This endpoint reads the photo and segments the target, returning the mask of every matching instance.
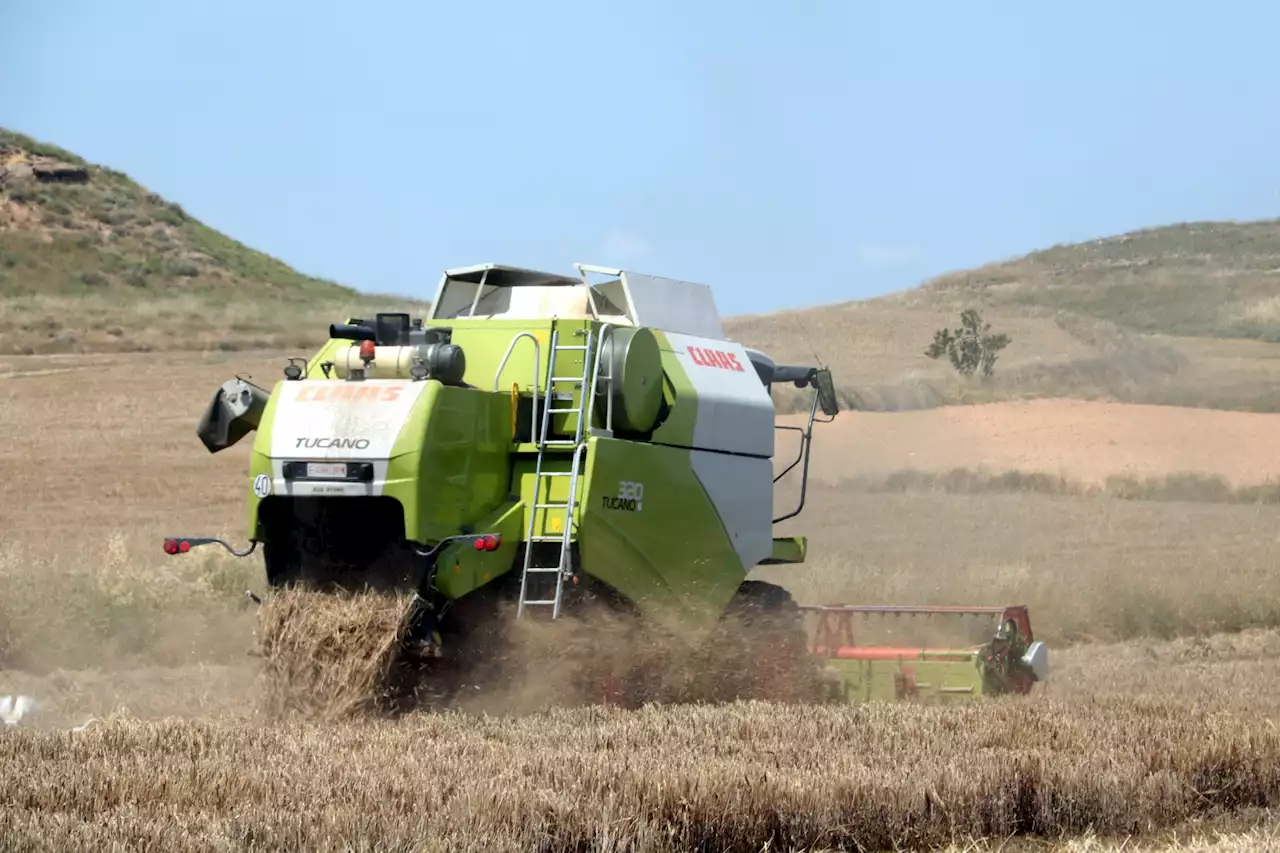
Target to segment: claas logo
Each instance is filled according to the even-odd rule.
[[[744,369],[734,354],[718,350],[689,346],[688,352],[694,363],[698,365],[740,372],[744,372]]]
[[[368,386],[336,381],[303,386],[295,398],[299,402],[359,402],[366,403],[395,402],[399,397],[405,386]]]

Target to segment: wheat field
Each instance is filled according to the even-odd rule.
[[[523,715],[417,714],[397,721],[285,722],[265,714],[260,660],[251,655],[260,625],[244,590],[263,591],[261,563],[209,552],[170,560],[159,549],[164,535],[213,533],[243,542],[244,447],[210,457],[194,436],[194,423],[220,381],[242,371],[269,386],[281,362],[257,354],[183,354],[0,358],[0,428],[6,496],[0,509],[0,694],[27,693],[40,703],[23,725],[1,732],[0,848],[30,850],[873,850],[1256,850],[1280,846],[1280,731],[1280,605],[1272,590],[1280,507],[1268,502],[1128,499],[1068,490],[907,488],[888,491],[851,487],[838,440],[816,439],[830,477],[816,477],[803,513],[781,532],[811,535],[811,564],[760,570],[807,602],[1028,603],[1037,635],[1051,646],[1052,679],[1031,697],[945,708],[908,706],[810,707],[745,703],[720,707],[570,708]],[[913,443],[901,439],[877,461],[888,471],[912,468]],[[1269,451],[1265,429],[1227,433],[1236,445],[1253,435],[1259,459]],[[1090,451],[1071,447],[1069,431],[1055,438],[1055,459]]]

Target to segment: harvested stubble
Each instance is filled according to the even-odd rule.
[[[228,723],[116,722],[77,736],[21,731],[0,739],[0,756],[9,780],[0,792],[0,833],[25,848],[55,849],[108,840],[131,847],[268,849],[641,850],[881,849],[943,845],[978,838],[1139,833],[1236,809],[1275,807],[1280,799],[1280,733],[1248,717],[1195,713],[1175,704],[1128,699],[1066,704],[1049,701],[987,701],[951,708],[911,706],[803,707],[745,703],[722,706],[648,707],[637,712],[585,708],[503,719],[455,713],[413,715],[397,723],[262,726]]]

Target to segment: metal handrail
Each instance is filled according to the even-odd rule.
[[[513,337],[495,374],[493,382],[493,391],[498,392],[498,383],[517,342],[521,337],[526,337],[533,341],[535,351],[534,378],[531,386],[532,392],[531,430],[536,430],[538,422],[538,398],[540,355],[540,343],[537,337],[529,332],[520,332]],[[550,394],[550,387],[547,392]]]
[[[565,565],[565,561],[569,559],[570,548],[571,530],[574,525],[574,513],[577,494],[578,479],[581,472],[582,457],[586,447],[586,443],[580,443],[574,449],[570,464],[569,491],[564,528],[562,532],[560,569],[563,576],[569,567]],[[558,605],[554,615],[559,613]]]
[[[777,524],[781,522],[798,516],[804,507],[806,499],[813,426],[818,406],[818,396],[815,392],[812,402],[807,426],[802,434],[801,445],[801,456],[773,480],[774,484],[803,460],[801,487],[801,492],[798,506],[791,512],[773,519],[772,524]],[[790,427],[775,425],[775,430]]]

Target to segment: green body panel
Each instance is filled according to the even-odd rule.
[[[594,437],[590,441],[578,541],[585,571],[623,593],[652,618],[696,629],[707,626],[718,617],[744,578],[744,568],[690,463],[689,450]]]
[[[528,531],[528,513],[533,512],[533,536],[562,536],[564,529],[565,510],[561,508],[534,508],[539,504],[563,504],[568,502],[571,482],[568,476],[546,477],[535,495],[536,481],[537,457],[536,452],[520,454],[512,463],[518,495],[525,510],[525,516],[520,529],[520,537],[522,541]],[[542,469],[544,473],[569,473],[572,462],[572,453],[548,453],[543,457]],[[577,479],[577,493],[579,506],[570,517],[570,542],[577,540],[577,527],[581,518],[584,475],[580,473]],[[580,472],[585,470],[585,466],[580,466]]]
[[[918,655],[889,660],[854,660],[834,659],[826,661],[826,665],[840,675],[844,698],[850,702],[881,701],[898,701],[909,698],[925,701],[963,701],[985,693],[983,679],[976,652],[946,652],[934,655],[924,652]]]
[[[772,556],[762,562],[762,565],[777,564],[798,564],[804,562],[807,550],[807,538],[802,536],[795,537],[774,537],[773,542]]]
[[[435,587],[449,599],[459,599],[516,568],[515,557],[524,534],[525,506],[523,501],[509,500],[480,520],[476,529],[499,534],[502,538],[502,545],[494,552],[479,551],[465,544],[454,545],[445,549],[438,560]]]
[[[405,538],[419,542],[432,542],[458,533],[463,525],[473,523],[507,499],[511,472],[509,411],[499,395],[429,382],[400,432],[393,449],[384,494],[398,499],[405,511]]]

